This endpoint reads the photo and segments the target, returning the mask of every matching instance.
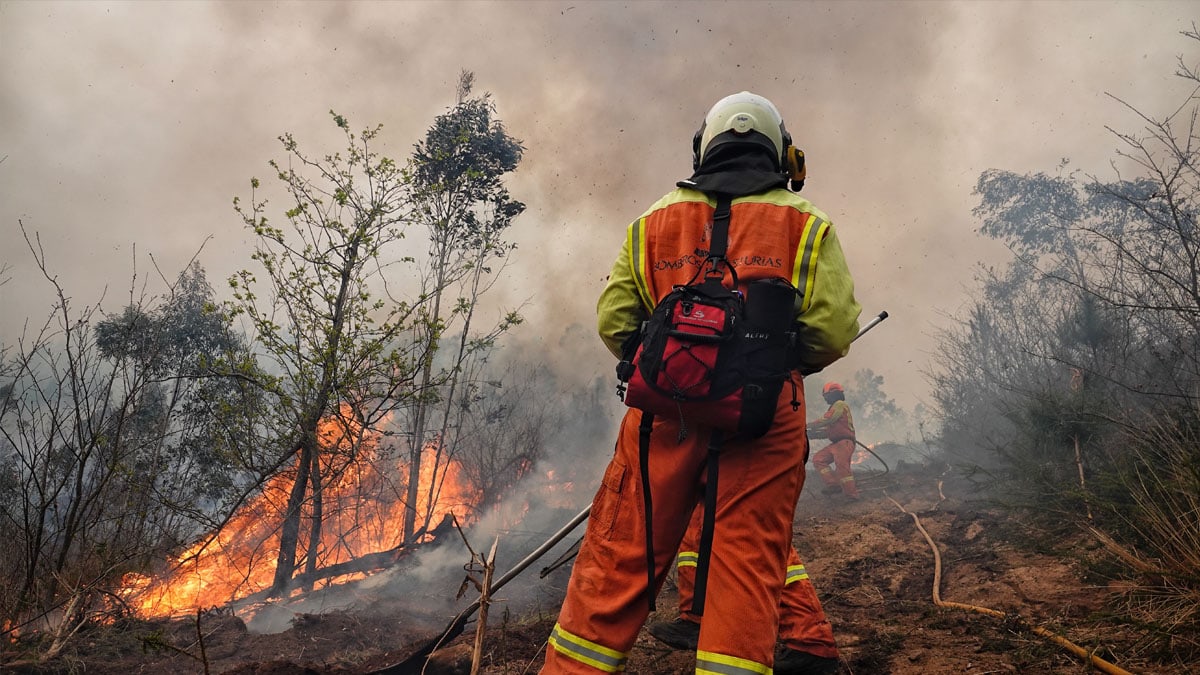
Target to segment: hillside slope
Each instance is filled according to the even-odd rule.
[[[903,464],[884,476],[863,480],[864,500],[851,504],[808,488],[798,504],[794,539],[831,621],[842,653],[844,673],[903,675],[953,673],[1071,674],[1090,671],[1083,660],[1045,637],[1028,631],[1027,625],[1039,626],[1130,672],[1157,675],[1200,671],[1200,661],[1188,662],[1166,641],[1151,642],[1120,619],[1121,585],[1088,578],[1088,563],[1108,555],[1099,545],[1083,537],[1046,543],[1019,521],[977,499],[977,488],[938,469]],[[15,672],[131,675],[163,672],[250,675],[346,675],[372,672],[401,661],[437,633],[436,626],[450,617],[412,617],[372,603],[365,595],[362,611],[296,615],[284,633],[251,635],[237,617],[217,614],[201,618],[202,650],[195,620],[118,625],[79,636],[73,652],[48,665],[21,668]],[[550,593],[537,609],[510,610],[502,593],[490,615],[480,672],[494,675],[538,672],[556,609],[556,601],[569,573],[568,565],[550,576]],[[694,673],[694,656],[662,646],[644,631],[629,658],[628,673]],[[474,625],[434,653],[424,672],[428,675],[469,672]],[[1005,619],[965,609],[938,607],[933,603],[934,555],[916,520],[938,546],[942,563],[941,599],[1003,612]],[[660,599],[657,619],[673,619],[676,588],[669,582]],[[510,586],[532,585],[546,560],[534,565]]]

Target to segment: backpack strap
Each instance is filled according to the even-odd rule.
[[[697,569],[691,613],[697,616],[703,616],[715,526],[717,486],[720,448],[725,435],[720,431],[715,429],[711,434],[706,456],[707,478],[704,494],[704,503],[698,557]],[[652,504],[648,469],[649,451],[649,441],[653,423],[653,414],[643,411],[639,428],[639,465],[645,507],[644,516],[648,607],[650,612],[656,611],[655,560],[653,543]]]
[[[707,480],[705,488],[703,511],[696,577],[691,613],[697,616],[703,615],[714,533],[719,456],[720,448],[723,438],[723,433],[715,429],[711,434],[707,456]]]
[[[707,460],[708,472],[695,595],[692,610],[696,615],[702,615],[704,602],[715,521],[717,471],[719,450],[723,435],[714,429],[710,438]],[[647,574],[647,595],[649,611],[656,612],[655,559],[653,547],[652,504],[648,467],[650,438],[654,416],[643,410],[639,427],[639,464],[644,502],[644,519]],[[725,256],[727,250],[732,196],[718,192],[714,211],[707,273],[702,265],[696,276],[703,274],[716,278],[718,282],[723,275],[719,267],[722,262],[730,271],[735,289],[737,285],[736,272]],[[680,442],[686,435],[686,428],[681,418]],[[625,393],[618,387],[619,394]]]
[[[656,611],[656,602],[655,573],[656,569],[653,545],[652,510],[652,504],[648,466],[650,437],[654,417],[652,413],[642,411],[639,429],[639,465],[644,503],[644,518],[646,561],[647,567],[647,596],[650,613]]]
[[[710,436],[706,460],[707,474],[696,577],[691,613],[697,616],[703,615],[715,525],[719,454],[723,433],[714,429]],[[710,272],[719,272],[717,265],[723,262],[730,271],[735,289],[737,285],[736,272],[725,256],[727,251],[732,198],[728,195],[719,193],[714,213],[709,254]]]

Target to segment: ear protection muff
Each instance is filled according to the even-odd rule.
[[[694,134],[692,145],[693,155],[693,162],[692,167],[693,171],[699,170],[701,157],[700,148],[702,137],[706,124],[702,123],[700,127]]]
[[[783,151],[779,168],[782,175],[790,181],[792,190],[798,192],[802,189],[806,175],[804,152],[793,145],[793,137],[781,123]]]
[[[805,154],[801,149],[789,144],[785,150],[785,175],[790,179],[792,191],[799,192],[803,187],[806,176]]]

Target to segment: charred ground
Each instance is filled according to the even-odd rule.
[[[1031,623],[1048,629],[1127,671],[1152,675],[1200,671],[1200,652],[1183,639],[1155,638],[1123,614],[1125,585],[1114,583],[1100,571],[1112,566],[1111,555],[1098,543],[1083,535],[1051,539],[997,506],[979,500],[975,487],[940,468],[901,464],[885,476],[867,480],[863,501],[849,504],[807,489],[796,514],[795,540],[836,632],[846,674],[1020,673],[1048,674],[1089,672],[1080,658],[1026,629]],[[145,673],[200,673],[244,675],[359,675],[400,662],[436,635],[451,617],[420,613],[420,598],[378,603],[365,596],[360,610],[294,615],[289,629],[275,634],[251,634],[239,618],[217,612],[196,618],[157,622],[126,621],[91,629],[74,641],[72,650],[51,663],[20,665],[14,644],[3,660],[13,672],[130,675]],[[552,593],[562,590],[568,569],[552,574],[550,599],[519,612],[505,608],[502,593],[489,618],[481,671],[486,674],[536,673],[556,614]],[[629,659],[629,673],[693,673],[694,656],[664,647],[643,631]],[[474,624],[435,653],[424,672],[429,675],[470,672]],[[942,564],[941,599],[1004,612],[1005,620],[968,610],[938,607],[932,601],[935,565],[933,552],[917,525],[918,520],[938,546]],[[673,618],[675,588],[669,581],[660,600],[659,620]],[[537,579],[536,564],[524,574]]]

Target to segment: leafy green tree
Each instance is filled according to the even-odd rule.
[[[473,324],[483,296],[505,265],[514,245],[503,240],[504,233],[525,206],[511,197],[501,178],[515,170],[523,154],[522,144],[507,133],[488,94],[472,96],[474,76],[465,70],[460,76],[455,107],[436,118],[423,140],[416,145],[411,161],[415,216],[428,232],[428,255],[422,268],[421,295],[429,298],[414,338],[423,348],[418,390],[423,393],[409,412],[407,504],[416,505],[424,453],[430,445],[435,469],[443,456],[454,453],[456,435],[463,425],[464,408],[455,404],[458,397],[479,387],[470,376],[487,357],[499,336],[521,320],[517,313],[507,313],[499,323],[480,332]],[[410,509],[405,513],[404,532],[406,540],[419,526],[428,528],[430,513]]]
[[[413,536],[419,490],[436,490],[445,476],[421,477],[422,452],[433,437],[439,457],[450,451],[466,410],[453,405],[499,335],[520,318],[510,313],[482,332],[474,326],[478,303],[512,248],[498,237],[524,206],[512,200],[497,179],[520,159],[520,146],[506,136],[487,97],[468,99],[471,77],[464,73],[458,106],[439,117],[405,169],[373,149],[381,127],[354,134],[343,117],[330,113],[348,141],[346,153],[311,158],[289,134],[281,138],[289,163],[271,162],[287,196],[286,227],[275,227],[265,216],[267,203],[254,196],[247,207],[236,201],[234,206],[259,239],[253,259],[261,266],[270,297],[259,298],[257,274],[246,270],[229,280],[235,297],[227,306],[231,315],[244,317],[252,330],[254,343],[273,379],[259,382],[286,423],[277,467],[289,466],[293,478],[280,529],[280,542],[271,594],[284,592],[302,559],[313,572],[323,549],[324,495],[328,485],[361,461],[362,442],[368,431],[395,437],[393,415],[409,420],[402,435],[409,446],[409,474],[397,493],[385,482],[376,482],[372,501],[401,500],[407,507],[402,542]],[[428,232],[428,256],[420,259],[404,249],[405,237],[422,227]],[[338,425],[344,442],[323,448],[318,427],[329,420]],[[305,517],[310,524],[307,533],[300,532]]]
[[[278,466],[293,464],[295,472],[284,513],[272,593],[283,593],[296,569],[302,510],[307,503],[313,506],[308,552],[314,564],[320,536],[321,494],[324,488],[318,427],[324,419],[336,420],[351,438],[366,428],[376,428],[388,411],[412,394],[413,372],[423,356],[401,338],[421,318],[416,305],[387,297],[386,269],[405,257],[397,251],[407,223],[407,178],[391,159],[379,155],[372,147],[381,127],[354,134],[343,116],[330,114],[347,141],[347,152],[315,159],[304,153],[290,133],[279,138],[290,159],[286,164],[270,162],[289,199],[285,227],[274,227],[264,215],[267,203],[254,196],[247,207],[235,198],[235,209],[259,239],[252,258],[260,264],[270,296],[264,299],[257,294],[258,277],[247,269],[229,279],[234,298],[227,305],[230,314],[247,319],[254,343],[273,378],[258,381],[285,422]],[[260,185],[256,178],[250,182],[255,196]]]
[[[239,475],[254,475],[262,440],[253,432],[258,425],[247,421],[262,417],[263,403],[241,379],[223,374],[234,361],[253,372],[254,367],[242,341],[214,304],[213,291],[199,262],[194,262],[178,276],[163,304],[148,309],[142,304],[128,304],[121,314],[107,317],[95,325],[95,342],[101,356],[110,362],[129,364],[129,378],[145,380],[129,432],[147,438],[140,465],[168,463],[181,469],[162,494],[178,496],[180,504],[193,509],[192,503],[201,499],[217,499],[227,494]],[[239,429],[236,435],[228,434],[228,429]]]

